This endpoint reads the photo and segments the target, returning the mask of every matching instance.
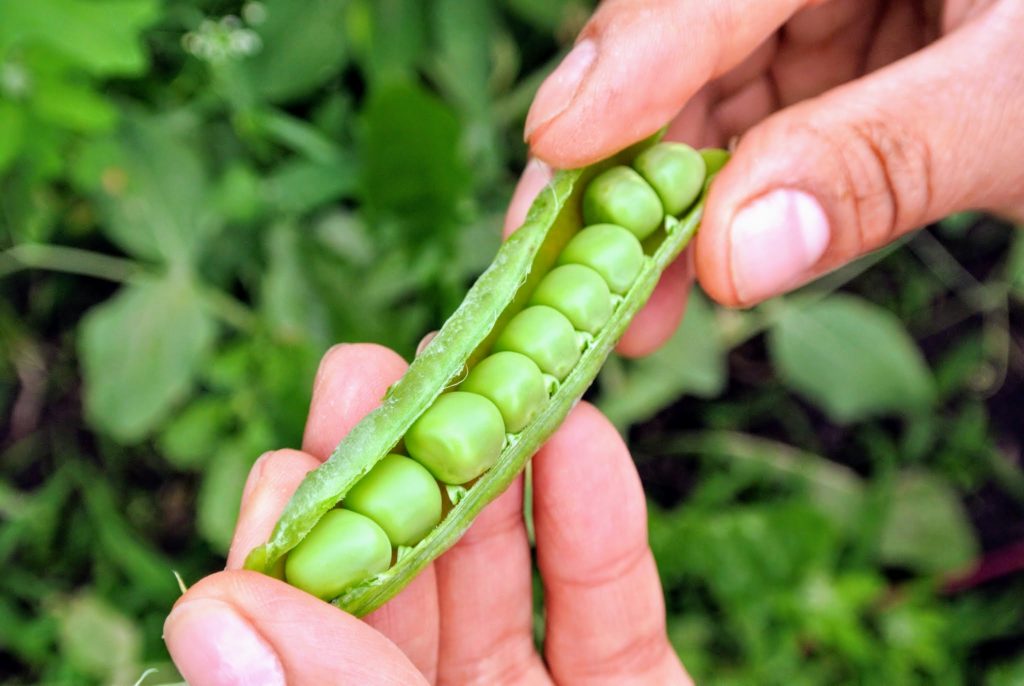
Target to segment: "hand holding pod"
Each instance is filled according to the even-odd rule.
[[[278,576],[361,617],[393,597],[424,567],[458,540],[482,508],[506,489],[531,456],[555,430],[587,388],[635,314],[646,303],[662,271],[681,253],[698,228],[710,174],[724,164],[724,151],[695,151],[681,144],[647,141],[588,168],[558,172],[536,199],[523,226],[508,239],[463,302],[374,411],[367,415],[341,442],[328,461],[307,476],[288,503],[268,541],[250,552],[245,567]],[[436,522],[432,504],[408,508],[386,503],[386,482],[376,464],[394,460],[401,446],[443,484],[451,508]],[[423,512],[420,522],[404,523],[414,534],[397,534],[393,519],[406,509]],[[391,530],[392,558],[383,566],[385,529]],[[365,549],[351,547],[358,536],[368,541]],[[429,495],[426,483],[412,479],[418,489]],[[346,510],[346,495],[356,501]]]

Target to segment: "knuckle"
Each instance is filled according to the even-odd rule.
[[[653,623],[648,630],[632,633],[617,646],[608,652],[591,658],[586,664],[578,665],[579,674],[605,678],[609,675],[635,676],[648,674],[664,661],[671,650],[664,627],[657,623]]]
[[[847,123],[838,133],[818,131],[818,137],[828,142],[838,165],[839,200],[851,206],[862,251],[877,248],[923,221],[932,203],[932,157],[929,145],[913,131],[897,122],[874,118]]]

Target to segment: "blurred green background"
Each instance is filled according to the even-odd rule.
[[[526,153],[519,134],[532,94],[586,19],[591,3],[574,0],[268,0],[247,3],[179,0],[0,0],[0,585],[0,679],[7,684],[132,684],[150,667],[145,685],[178,681],[160,639],[162,620],[180,590],[173,571],[188,585],[222,565],[247,468],[263,450],[299,444],[317,359],[335,341],[377,341],[410,356],[421,335],[442,322],[495,252],[504,208]],[[1024,242],[1013,228],[986,217],[961,214],[794,294],[746,312],[720,310],[696,295],[680,332],[661,352],[641,361],[610,360],[591,396],[628,436],[651,499],[651,536],[665,587],[672,641],[699,682],[710,684],[1024,684],[1024,574],[1024,473],[1022,469]]]

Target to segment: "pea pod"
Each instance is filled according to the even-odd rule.
[[[547,396],[534,411],[489,405],[485,445],[480,450],[488,459],[453,472],[425,465],[447,485],[451,508],[417,545],[397,547],[397,560],[387,569],[349,583],[332,602],[357,616],[368,614],[399,592],[418,572],[459,539],[483,507],[505,490],[536,450],[553,433],[596,376],[602,364],[633,317],[649,297],[662,271],[676,258],[696,232],[703,210],[703,193],[682,217],[664,216],[651,229],[650,206],[659,199],[652,188],[646,194],[635,184],[647,182],[629,166],[656,142],[651,139],[590,167],[558,172],[534,202],[522,227],[503,244],[490,267],[481,275],[464,300],[400,380],[391,387],[379,407],[358,423],[340,443],[329,460],[304,479],[281,515],[268,541],[250,552],[245,567],[272,575],[281,568],[280,563],[378,462],[404,442],[411,455],[426,453],[424,423],[408,435],[422,417],[446,414],[430,411],[449,393],[475,397],[481,406],[488,394],[470,383],[471,392],[457,387],[478,362],[501,349],[528,356],[546,373]],[[522,324],[524,310],[545,310],[568,322],[557,310],[531,302],[538,286],[558,263],[592,264],[615,292],[610,312],[583,318],[584,309],[570,312],[591,331],[574,330],[576,347],[555,361],[539,359],[549,351],[534,350]],[[584,227],[584,216],[594,222],[633,221],[630,207],[615,196],[615,177],[625,178],[628,192],[644,201],[642,222],[625,227],[643,239],[643,253],[639,267],[630,266],[625,279],[604,270],[599,251],[586,249],[568,259],[561,257],[567,245]],[[429,436],[445,436],[451,427],[439,419]],[[492,427],[501,423],[508,432],[499,448]],[[599,193],[585,194],[589,184],[600,176]],[[447,399],[439,404],[452,407],[459,403]],[[569,311],[571,300],[556,303]],[[476,478],[471,483],[458,483],[463,478]],[[654,173],[644,164],[645,176]]]

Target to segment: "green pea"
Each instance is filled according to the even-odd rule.
[[[612,306],[609,288],[601,276],[591,268],[582,265],[570,264],[555,268],[543,278],[530,298],[531,305],[544,305],[554,308],[567,317],[575,329],[594,334],[605,324],[611,315]]]
[[[349,490],[343,502],[345,508],[369,517],[384,530],[393,545],[411,546],[416,544],[441,520],[442,500],[439,486],[428,470],[414,460],[398,454],[388,454]]]
[[[560,380],[564,378],[577,362],[581,354],[574,329],[570,321],[562,314],[553,308],[545,306],[532,306],[523,310],[510,320],[496,341],[494,347],[494,351],[509,351],[518,352],[532,359],[542,371]]]
[[[324,600],[329,600],[341,594],[344,590],[389,568],[392,557],[392,546],[384,530],[370,519],[360,514],[342,509],[335,509],[326,513],[299,544],[290,552],[285,563],[285,576],[288,583]]]
[[[628,291],[642,267],[644,256],[643,250],[637,238],[630,232],[622,227],[611,224],[597,224],[584,229],[574,236],[564,248],[558,259],[558,264],[582,264],[595,270],[606,282],[611,291],[620,295]]]
[[[584,192],[583,201],[583,214],[586,224],[611,223],[625,227],[642,240],[655,231],[663,221],[664,211],[658,195],[636,171],[628,167],[618,166],[605,171],[592,180]]]
[[[410,455],[424,466],[439,480],[448,484],[463,484],[477,477],[491,467],[500,455],[504,443],[505,429],[500,411],[489,399],[474,393],[456,391],[441,395],[408,430],[404,441]]]
[[[730,153],[726,150],[714,148],[705,148],[698,151],[704,161],[706,169],[706,175],[709,177],[721,170],[731,157]]]
[[[528,424],[548,399],[546,388],[541,369],[528,357],[520,353],[507,351],[492,354],[475,365],[460,386],[460,390],[479,394],[491,400],[498,408],[502,415],[506,431],[516,433]]]
[[[694,202],[702,190],[705,176],[705,162],[701,154],[686,144],[668,142],[655,145],[638,155],[632,165],[656,192],[660,199],[665,213],[675,216],[680,214]]]

